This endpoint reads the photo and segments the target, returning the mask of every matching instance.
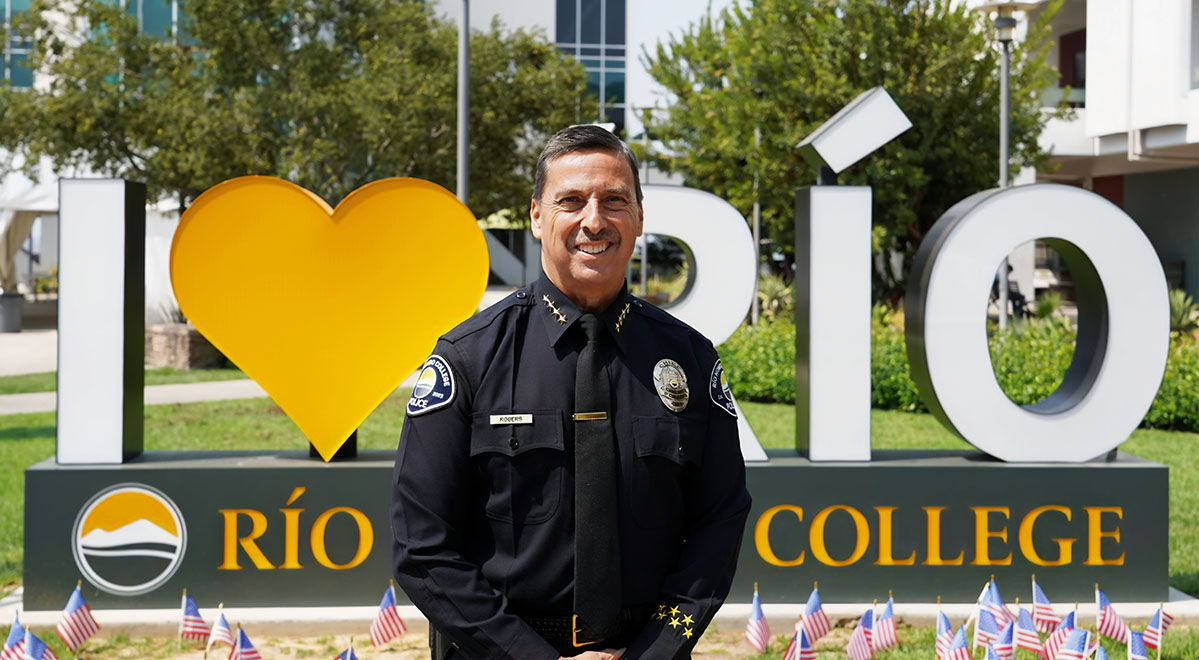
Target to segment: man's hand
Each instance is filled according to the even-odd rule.
[[[565,657],[561,657],[560,660],[619,660],[626,649],[606,649],[602,651],[588,651],[575,656]]]

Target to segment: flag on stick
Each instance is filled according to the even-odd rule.
[[[1159,646],[1164,633],[1172,622],[1173,618],[1162,610],[1163,609],[1159,606],[1146,628],[1143,634],[1143,640],[1146,647],[1157,649]]]
[[[205,651],[205,656],[215,643],[222,643],[228,646],[233,647],[235,643],[232,632],[223,613],[223,603],[218,604],[218,618],[214,624]]]
[[[405,633],[407,629],[400,616],[395,599],[394,580],[385,591],[375,618],[372,622],[370,629],[370,639],[373,647],[378,647]]]
[[[239,625],[236,642],[230,655],[229,660],[262,660],[261,656],[252,644],[244,631]]]
[[[69,650],[73,652],[80,648],[84,642],[98,631],[99,627],[92,615],[81,593],[79,582],[72,593],[56,627],[57,633]]]
[[[1033,610],[1032,615],[1037,627],[1038,632],[1048,633],[1052,632],[1060,622],[1060,618],[1056,616],[1052,608],[1052,604],[1037,583],[1034,575],[1032,579],[1033,603]]]
[[[945,660],[971,660],[971,655],[966,643],[965,625],[959,627],[950,644],[946,652]]]
[[[1094,647],[1090,642],[1090,633],[1086,629],[1076,628],[1069,633],[1069,635],[1058,651],[1056,658],[1059,660],[1081,660],[1090,654]]]
[[[349,645],[346,650],[340,653],[334,660],[357,660],[353,647],[353,640],[351,639]]]
[[[759,653],[764,652],[769,642],[769,628],[762,612],[757,583],[755,583],[751,612],[747,624],[745,636],[750,645]]]
[[[25,628],[19,623],[19,617],[15,617],[4,645],[0,650],[0,660],[20,660],[22,651],[24,647]]]
[[[1141,633],[1134,631],[1130,631],[1130,635],[1128,647],[1128,660],[1147,660],[1147,654],[1145,638]]]
[[[816,656],[812,648],[803,625],[799,625],[782,659],[783,660],[815,660]]]
[[[1097,632],[1119,643],[1126,643],[1128,639],[1129,628],[1119,615],[1115,611],[1107,597],[1096,583],[1095,590],[1098,613]]]
[[[846,648],[847,655],[854,660],[866,660],[873,657],[872,637],[873,609],[866,611],[852,633]]]
[[[195,602],[187,593],[185,588],[182,595],[182,616],[179,631],[179,639],[187,639],[200,642],[206,642],[210,633],[210,629],[201,616]]]
[[[1002,658],[1010,660],[1014,657],[1014,622],[1009,621],[1003,627],[1000,633],[990,646]]]
[[[1045,645],[1048,660],[1056,660],[1057,656],[1059,650],[1075,627],[1076,611],[1070,611],[1059,623],[1047,639]]]
[[[953,639],[954,632],[950,623],[944,612],[938,609],[935,646],[935,652],[937,660],[944,660],[947,652]]]
[[[987,586],[986,595],[982,600],[980,605],[982,609],[990,612],[994,618],[997,625],[1001,625],[1013,618],[1002,598],[997,584],[992,576]]]
[[[1040,655],[1044,653],[1044,649],[1037,631],[1033,616],[1024,607],[1018,607],[1013,631],[1015,647],[1033,651]]]
[[[974,625],[974,632],[972,644],[972,648],[983,647],[994,642],[998,637],[1000,630],[993,615],[990,610],[980,610]]]
[[[44,642],[35,635],[30,630],[26,629],[23,644],[23,649],[20,657],[24,660],[57,660],[56,656],[47,646]]]
[[[986,648],[986,660],[1002,660],[1003,656],[999,653],[993,645],[988,644]]]
[[[819,596],[817,586],[815,584],[807,601],[803,615],[803,626],[808,635],[809,642],[814,644],[827,634],[831,628],[829,620],[823,609],[822,602]]]
[[[888,600],[874,627],[873,636],[873,646],[875,650],[887,649],[898,646],[897,629],[895,618],[893,612],[893,597],[889,595]]]

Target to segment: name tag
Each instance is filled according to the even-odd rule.
[[[533,424],[533,418],[532,414],[507,414],[505,415],[490,415],[490,425],[504,425]]]

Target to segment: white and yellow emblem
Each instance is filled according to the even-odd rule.
[[[676,362],[670,359],[662,359],[655,366],[653,372],[653,379],[660,398],[669,410],[678,413],[686,408],[689,398],[689,392],[686,375],[681,366]]]

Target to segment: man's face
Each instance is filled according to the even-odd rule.
[[[581,308],[597,312],[611,302],[623,284],[627,264],[633,252],[636,237],[642,234],[643,210],[638,202],[630,165],[621,154],[604,151],[581,151],[564,154],[548,164],[541,200],[533,200],[531,210],[531,226],[533,234],[542,243],[542,265],[549,279]]]

